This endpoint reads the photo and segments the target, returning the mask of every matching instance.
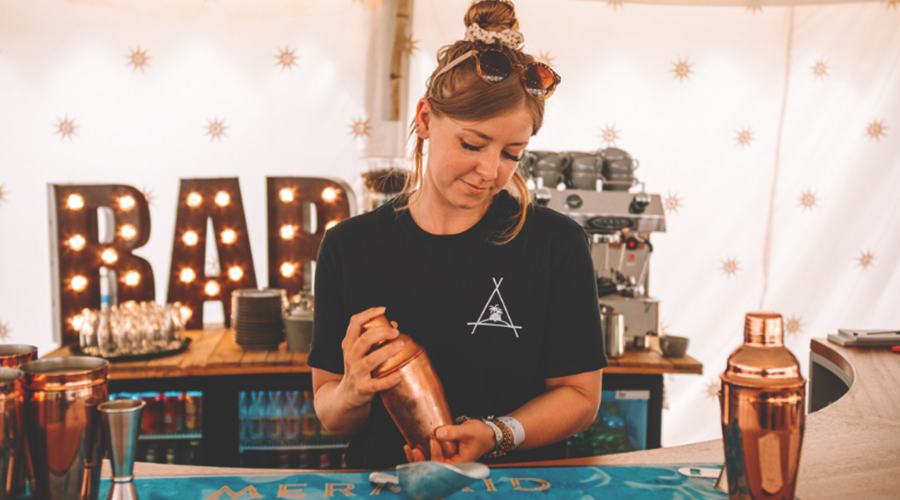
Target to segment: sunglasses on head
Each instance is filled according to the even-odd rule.
[[[561,77],[546,64],[535,62],[524,64],[518,61],[511,61],[509,57],[500,50],[492,49],[485,50],[472,50],[451,61],[444,69],[435,76],[436,78],[447,72],[470,57],[476,57],[476,69],[479,76],[488,83],[497,83],[509,77],[515,69],[521,69],[521,79],[526,90],[534,98],[543,100],[552,95],[556,87],[561,81]]]

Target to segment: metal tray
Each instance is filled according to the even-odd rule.
[[[190,337],[186,337],[180,347],[149,353],[129,355],[109,356],[101,356],[97,355],[96,357],[101,357],[111,362],[116,362],[137,361],[154,359],[168,356],[184,352],[189,346],[192,340]],[[71,354],[78,355],[88,356],[89,354],[84,353],[79,345],[74,345],[70,347]]]

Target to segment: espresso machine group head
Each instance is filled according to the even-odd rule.
[[[646,193],[643,188],[632,189],[639,184],[632,176],[630,180],[619,174],[616,181],[608,181],[604,175],[625,170],[620,162],[617,170],[602,166],[614,154],[604,154],[607,150],[596,153],[542,153],[555,159],[566,154],[586,164],[585,156],[595,156],[598,165],[594,182],[597,189],[574,189],[571,180],[573,174],[564,170],[562,180],[555,189],[537,186],[533,193],[536,203],[565,214],[583,226],[590,237],[591,255],[597,280],[599,300],[603,314],[620,313],[624,315],[626,339],[631,347],[641,349],[649,347],[646,337],[659,335],[659,301],[649,296],[649,260],[653,249],[649,233],[666,231],[664,207],[660,195]],[[614,158],[630,157],[623,151],[616,149]],[[546,185],[540,182],[531,184]]]

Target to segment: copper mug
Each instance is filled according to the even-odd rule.
[[[379,392],[384,405],[409,445],[411,449],[419,448],[424,454],[426,459],[430,459],[430,441],[438,427],[454,424],[445,396],[443,387],[424,348],[407,335],[401,333],[394,341],[404,341],[403,348],[374,369],[371,375],[376,378],[383,378],[398,372],[402,379],[395,387]],[[363,332],[373,327],[392,326],[383,314],[365,323],[362,328]],[[458,452],[456,442],[440,442],[445,457],[454,455]],[[383,343],[374,346],[373,350],[388,344]]]
[[[20,368],[23,372],[25,430],[34,476],[34,498],[45,500],[94,500],[98,498],[103,447],[98,405],[108,400],[108,362],[100,358],[83,356],[45,359],[25,363]]]
[[[37,359],[37,348],[29,345],[11,344],[4,344],[0,346],[0,367],[9,368],[17,368],[22,364]]]
[[[0,483],[0,500],[18,498],[24,491],[24,471],[23,464],[24,442],[22,404],[22,390],[20,382],[23,374],[20,370],[12,368],[0,368]]]
[[[24,363],[37,359],[37,347],[29,345],[17,344],[2,344],[0,347],[0,367],[5,368],[17,368]],[[19,491],[23,491],[26,481],[30,483],[33,476],[30,466],[30,461],[27,447],[23,438],[21,451],[22,455],[18,457],[19,464],[14,464],[18,478],[16,486],[12,487],[12,490]],[[19,387],[19,393],[22,394],[21,383],[21,379],[16,383]],[[21,426],[18,430],[20,435],[24,436]],[[32,490],[35,488],[32,482]]]
[[[794,499],[805,423],[805,380],[800,373],[798,360],[782,343],[782,316],[776,313],[757,312],[747,314],[745,321],[745,342],[729,356],[726,371],[722,375],[721,410],[727,480],[730,500]]]

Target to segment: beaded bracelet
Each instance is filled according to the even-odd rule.
[[[485,455],[485,457],[490,458],[498,457],[506,455],[506,453],[515,447],[513,432],[505,423],[492,417],[488,417],[487,419],[484,419],[485,423],[489,422],[500,429],[502,433],[502,439],[497,442],[493,451]]]

